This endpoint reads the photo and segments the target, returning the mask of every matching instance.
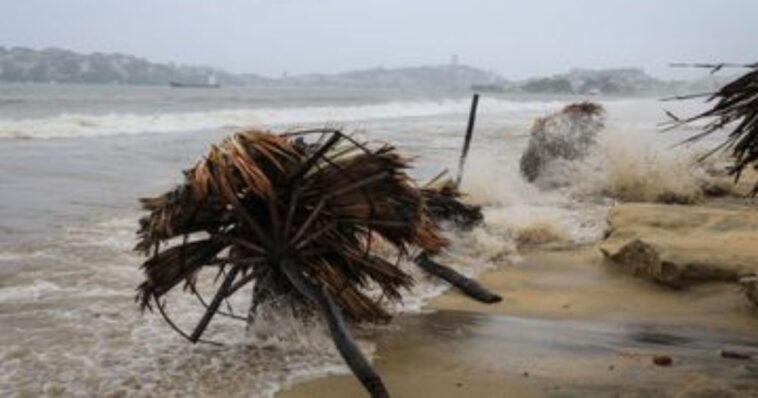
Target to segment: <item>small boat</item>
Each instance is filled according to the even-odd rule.
[[[220,85],[216,82],[216,78],[215,74],[210,74],[207,79],[207,83],[189,83],[173,81],[169,82],[170,87],[179,88],[220,88]]]
[[[220,84],[214,84],[192,83],[187,83],[172,81],[169,82],[170,87],[179,88],[220,88]]]

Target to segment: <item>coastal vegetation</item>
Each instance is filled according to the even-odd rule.
[[[700,140],[715,133],[731,130],[724,142],[705,155],[704,158],[722,150],[730,151],[733,161],[733,165],[730,172],[737,182],[748,167],[758,171],[758,64],[745,65],[750,70],[722,87],[713,93],[699,94],[692,96],[677,97],[674,99],[685,99],[701,97],[707,97],[707,102],[714,102],[713,106],[701,113],[685,118],[681,118],[669,112],[671,119],[671,129],[699,121],[707,122],[700,133],[688,139],[688,143]],[[710,65],[706,64],[697,66],[709,68],[716,72],[729,65],[719,64]],[[751,194],[758,195],[758,180]]]

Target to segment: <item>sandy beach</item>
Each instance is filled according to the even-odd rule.
[[[483,273],[478,280],[503,296],[503,301],[489,306],[477,303],[452,290],[428,303],[427,313],[398,316],[389,331],[376,332],[367,338],[376,343],[375,363],[394,397],[526,397],[535,396],[568,397],[595,396],[758,397],[758,342],[754,331],[758,330],[758,314],[734,283],[701,283],[684,290],[675,290],[636,278],[608,265],[599,248],[615,240],[612,231],[609,240],[581,247],[539,248],[524,252],[522,261]],[[723,251],[703,250],[712,257],[721,252],[753,256],[745,247],[758,247],[755,232],[739,236],[740,225],[726,221],[741,218],[744,227],[757,219],[758,212],[748,207],[710,203],[706,206],[620,205],[613,211],[657,216],[658,224],[670,232],[676,228],[666,222],[696,211],[700,217],[689,217],[691,233],[679,230],[679,247],[694,249],[708,242],[721,244]],[[352,375],[337,375],[305,383],[281,393],[277,397],[360,397],[366,394]],[[752,355],[753,359],[742,360],[725,357],[732,351]],[[721,232],[703,233],[705,226],[716,223]],[[733,252],[720,237],[731,236]],[[672,364],[661,366],[653,362],[670,358]],[[622,221],[631,226],[634,222],[627,218]],[[755,256],[748,267],[756,267]],[[647,230],[647,238],[656,234]]]

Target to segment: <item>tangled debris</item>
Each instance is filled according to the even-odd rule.
[[[278,135],[258,130],[250,130],[235,134],[212,148],[204,159],[185,172],[185,182],[165,194],[142,200],[143,208],[150,213],[140,220],[139,240],[136,249],[149,257],[142,266],[146,279],[138,288],[137,300],[143,310],[156,307],[171,327],[193,343],[206,341],[202,336],[215,314],[230,315],[220,310],[221,304],[245,286],[253,285],[248,322],[252,322],[257,308],[263,303],[285,296],[301,311],[319,312],[323,314],[339,352],[373,397],[389,396],[382,381],[362,354],[348,332],[343,315],[352,322],[385,322],[391,319],[383,300],[401,301],[401,290],[413,284],[412,277],[398,266],[400,259],[411,258],[413,251],[422,251],[414,259],[421,268],[454,284],[473,297],[486,302],[499,301],[499,297],[447,267],[432,261],[430,257],[446,245],[429,213],[427,202],[431,194],[416,188],[407,173],[410,162],[389,145],[357,141],[337,130],[319,129]],[[206,309],[192,333],[186,333],[172,321],[161,298],[182,283]],[[196,287],[201,272],[210,269],[215,273],[220,285],[210,303],[203,299]],[[375,248],[380,244],[394,248],[398,262],[391,262],[377,254]],[[370,286],[377,286],[383,294],[378,300],[365,293]],[[490,295],[482,297],[478,289]],[[448,205],[456,200],[452,195]]]
[[[464,230],[468,230],[483,222],[482,207],[465,203],[461,200],[462,194],[450,179],[437,183],[431,182],[421,189],[423,195],[431,218],[437,223],[450,222],[458,228]]]

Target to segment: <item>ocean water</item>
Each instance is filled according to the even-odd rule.
[[[158,87],[0,85],[0,396],[272,396],[279,388],[306,379],[346,370],[319,320],[296,321],[287,311],[272,309],[248,331],[239,321],[216,317],[206,337],[225,343],[220,347],[187,344],[154,313],[140,314],[133,300],[141,275],[139,267],[143,259],[132,252],[139,213],[137,198],[159,193],[180,181],[182,171],[203,155],[211,143],[236,130],[250,126],[283,129],[329,125],[395,144],[401,151],[417,158],[413,175],[422,182],[446,168],[455,172],[466,123],[470,94],[320,89],[174,89]],[[607,177],[596,164],[564,174],[568,189],[543,189],[524,182],[518,173],[518,160],[526,145],[532,121],[582,97],[484,95],[481,99],[475,134],[462,185],[470,201],[485,205],[485,225],[465,234],[447,232],[454,243],[442,259],[468,275],[519,260],[515,242],[520,228],[549,224],[573,242],[588,242],[603,236],[605,214],[612,201],[601,194]],[[672,153],[688,151],[670,147],[691,133],[686,130],[662,135],[657,124],[665,119],[664,108],[687,114],[699,109],[694,105],[662,103],[654,98],[591,98],[607,107],[608,121],[600,141],[607,160],[634,163],[667,162]],[[426,299],[442,292],[446,286],[417,274],[419,282],[396,311],[418,311]],[[193,297],[177,293],[170,296],[170,312],[187,328],[202,315]],[[244,298],[231,305],[244,314]],[[364,350],[372,353],[372,344],[362,340]],[[622,150],[626,157],[613,155]]]

